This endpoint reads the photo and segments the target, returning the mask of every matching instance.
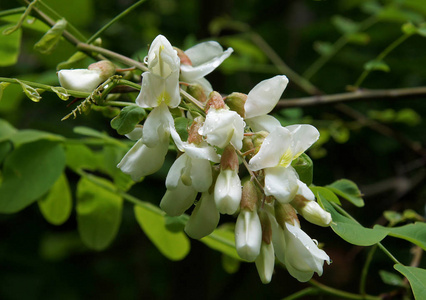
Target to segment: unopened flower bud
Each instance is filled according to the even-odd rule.
[[[224,98],[225,104],[232,110],[236,112],[243,118],[245,117],[245,112],[244,105],[246,101],[247,97],[247,95],[242,93],[235,92],[231,94]]]
[[[257,190],[255,184],[250,180],[249,180],[244,183],[242,190],[242,193],[240,206],[241,210],[242,210],[246,209],[250,211],[255,211],[257,206],[258,198]]]
[[[294,225],[299,222],[295,209],[289,204],[283,204],[277,201],[275,201],[275,215],[277,223],[284,229],[285,229],[285,223],[288,223]]]
[[[262,242],[261,245],[260,253],[256,259],[255,262],[256,267],[260,278],[263,284],[268,284],[271,280],[274,269],[275,261],[275,257],[274,248],[272,243],[267,244],[269,243]]]
[[[191,143],[199,145],[200,144],[203,142],[203,138],[202,137],[199,133],[199,129],[202,127],[203,123],[203,119],[202,117],[199,117],[195,118],[188,131],[188,143]]]
[[[211,92],[209,96],[205,107],[205,111],[206,113],[208,112],[210,108],[219,109],[224,109],[225,107],[225,103],[222,97],[218,92],[214,91],[212,92]]]
[[[272,240],[272,231],[271,222],[268,215],[265,211],[260,211],[259,214],[262,230],[262,241],[267,244],[270,244]]]
[[[227,170],[221,170],[218,176],[215,184],[214,195],[216,205],[220,213],[233,215],[232,214],[236,213],[240,205],[242,191],[241,188],[241,182],[237,172],[229,169]]]
[[[192,63],[190,59],[185,53],[184,51],[176,47],[172,47],[177,51],[177,54],[180,60],[181,65],[187,65],[192,66]]]
[[[192,96],[202,103],[206,102],[207,98],[206,94],[204,90],[201,85],[197,84],[191,84],[186,87],[186,91]]]
[[[224,150],[224,151],[221,157],[221,161],[220,164],[221,170],[229,170],[238,171],[239,167],[239,163],[237,154],[234,147],[230,145],[228,145]]]
[[[260,132],[256,132],[252,137],[252,139],[253,145],[255,150],[253,154],[254,155],[258,153],[263,142],[268,135],[269,133],[265,131],[258,131]]]
[[[301,215],[308,221],[314,224],[319,226],[326,227],[330,225],[332,220],[331,214],[326,211],[320,207],[318,203],[315,201],[306,200],[303,196],[297,194],[291,204],[297,211]]]
[[[104,81],[116,73],[116,69],[115,65],[111,62],[107,60],[101,60],[103,61],[99,61],[88,66],[88,70],[98,70],[100,71],[100,75],[103,81]]]
[[[262,240],[262,229],[259,217],[256,210],[255,211],[251,211],[247,209],[243,209],[238,216],[235,227],[235,235],[236,249],[239,256],[244,259],[248,261],[254,261],[260,252],[260,248]]]

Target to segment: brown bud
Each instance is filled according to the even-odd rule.
[[[258,212],[261,224],[262,230],[262,241],[267,244],[270,244],[272,240],[272,231],[271,222],[268,215],[265,211],[262,210]]]
[[[103,80],[109,79],[108,78],[115,74],[116,70],[116,69],[115,65],[111,62],[107,60],[101,60],[103,61],[99,61],[88,66],[88,69],[91,70],[100,70],[101,72],[102,73],[100,75]]]
[[[198,133],[199,130],[202,126],[203,118],[199,117],[197,117],[193,122],[190,127],[188,131],[188,143],[198,144],[202,144],[201,143],[203,140],[202,136]]]
[[[205,112],[209,112],[207,111],[211,108],[217,109],[221,109],[225,108],[225,102],[224,102],[222,97],[218,92],[214,91],[210,93],[210,94],[205,107]]]
[[[242,93],[235,92],[231,94],[224,98],[224,100],[227,106],[232,110],[236,112],[243,118],[245,118],[245,112],[244,105],[246,101],[247,97],[247,95]]]
[[[192,66],[192,63],[190,59],[185,53],[184,51],[176,47],[172,47],[177,51],[177,54],[180,60],[180,63],[184,65],[188,65]]]
[[[224,150],[224,151],[221,157],[220,165],[220,169],[223,170],[231,170],[235,171],[239,169],[239,163],[237,154],[233,146],[232,145],[228,145]]]
[[[205,93],[204,90],[201,85],[197,84],[191,84],[186,87],[186,91],[192,96],[202,103],[206,102],[207,98]]]
[[[247,180],[244,184],[242,190],[242,195],[240,204],[241,210],[246,209],[250,210],[251,211],[255,211],[257,206],[258,198],[257,190],[255,185],[251,180]]]
[[[275,216],[278,224],[284,229],[285,227],[285,223],[288,223],[295,226],[295,222],[299,222],[295,209],[289,204],[282,204],[277,201],[275,201],[275,207],[274,205],[275,211]]]

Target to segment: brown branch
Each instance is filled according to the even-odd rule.
[[[414,88],[388,89],[386,90],[372,90],[360,89],[354,92],[343,93],[330,95],[321,95],[299,98],[281,99],[276,106],[276,108],[306,107],[321,105],[327,105],[353,101],[363,101],[375,99],[397,99],[411,97],[426,96],[426,87],[416,87]]]

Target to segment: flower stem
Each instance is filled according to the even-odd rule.
[[[365,289],[368,272],[372,259],[375,253],[378,246],[377,244],[373,246],[372,246],[368,253],[365,263],[363,267],[361,275],[359,291],[361,295],[365,295],[366,291],[366,289]]]
[[[381,300],[382,298],[378,296],[364,295],[355,294],[336,289],[325,285],[320,283],[317,281],[313,279],[312,279],[308,282],[311,284],[323,292],[323,293],[336,296],[342,299],[364,300]]]
[[[284,298],[281,300],[293,300],[301,298],[305,296],[312,295],[317,295],[321,292],[320,291],[318,288],[312,287],[308,287],[291,295]]]

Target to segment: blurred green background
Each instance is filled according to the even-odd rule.
[[[405,23],[421,24],[426,18],[426,3],[421,0],[395,0],[383,1],[241,0],[196,1],[149,0],[105,32],[102,38],[102,47],[142,60],[147,51],[147,45],[160,33],[166,36],[174,46],[185,49],[200,41],[215,39],[225,47],[233,47],[236,52],[216,71],[206,77],[217,91],[226,94],[236,91],[247,93],[259,82],[280,73],[267,56],[241,29],[249,29],[259,34],[294,71],[302,75],[320,56],[331,58],[309,80],[326,94],[345,92],[347,87],[354,84],[363,71],[363,67],[403,34],[400,27]],[[298,282],[278,265],[270,285],[260,283],[254,264],[242,264],[234,274],[227,273],[222,266],[222,255],[195,240],[191,241],[191,252],[183,261],[173,262],[162,256],[136,223],[131,205],[125,202],[121,227],[117,237],[109,248],[100,252],[90,250],[83,245],[76,230],[75,212],[64,225],[55,227],[44,220],[37,206],[33,205],[16,214],[0,215],[0,299],[280,299],[307,286]],[[376,99],[348,104],[351,108],[367,117],[363,123],[331,105],[275,111],[283,124],[311,123],[321,131],[322,138],[308,153],[314,161],[314,185],[326,185],[342,177],[357,182],[365,196],[366,207],[358,208],[344,204],[345,208],[366,227],[376,223],[387,224],[382,216],[383,211],[412,209],[423,216],[425,212],[425,153],[422,147],[425,143],[425,95],[391,100]],[[6,89],[0,105],[0,116],[19,129],[40,129],[72,138],[79,137],[72,131],[75,126],[88,126],[117,138],[122,138],[110,127],[110,120],[97,111],[61,122],[61,118],[72,110],[53,94],[44,93],[42,102],[35,103],[26,98],[18,85]],[[389,72],[373,71],[362,84],[362,88],[373,89],[407,88],[426,85],[426,38],[414,34],[385,58]],[[367,250],[345,243],[328,228],[318,228],[302,221],[302,229],[322,244],[334,263],[324,267],[324,274],[319,281],[334,287],[353,292],[358,290],[358,280]],[[33,45],[44,35],[42,31],[23,29],[19,56],[16,64],[0,68],[0,77],[13,77],[57,85],[56,66],[74,53],[73,47],[64,40],[50,56],[33,51]],[[69,1],[45,0],[88,37],[119,13],[135,2],[130,0],[77,0]],[[143,200],[158,204],[165,190],[164,177],[173,160],[172,154],[161,171],[133,187],[130,193]],[[381,282],[378,270],[392,271],[391,262],[381,252],[377,251],[367,285],[368,294],[376,294],[394,289]],[[391,237],[383,241],[403,263],[410,264],[410,244],[399,240],[396,248]],[[418,144],[420,151],[415,151],[397,139],[376,132],[377,124],[383,124],[395,134]],[[290,83],[282,98],[304,97],[309,95],[290,79]],[[20,2],[1,0],[0,10],[20,7]],[[67,175],[74,192],[78,177],[70,171]],[[333,43],[345,36],[341,50]],[[11,19],[0,18],[0,26],[8,25]],[[86,59],[81,66],[85,67],[92,62]],[[353,30],[361,24],[366,30]]]

